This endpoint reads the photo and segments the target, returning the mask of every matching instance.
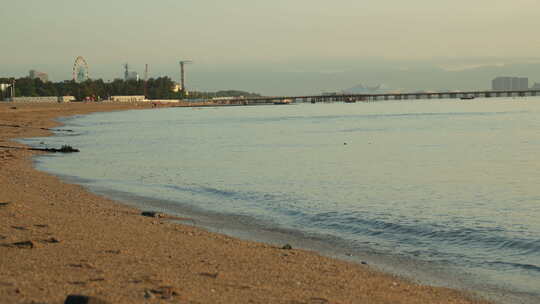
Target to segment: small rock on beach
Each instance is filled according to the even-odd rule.
[[[152,211],[144,211],[140,214],[143,216],[147,217],[160,218],[164,217],[164,214],[158,212]]]
[[[64,303],[65,304],[110,304],[110,303],[101,299],[95,297],[82,295],[69,295],[66,299]]]

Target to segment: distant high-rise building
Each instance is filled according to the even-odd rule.
[[[540,90],[540,83],[534,83],[534,85],[530,88],[533,90]]]
[[[138,81],[140,78],[138,73],[134,71],[130,72],[128,72],[127,75],[127,80],[134,80]]]
[[[521,77],[520,79],[519,77],[519,90],[528,90],[529,88],[529,79],[525,77]]]
[[[40,72],[35,70],[30,70],[29,72],[29,76],[31,79],[35,79],[38,78],[43,82],[48,82],[49,80],[48,74],[44,72]]]
[[[511,78],[509,77],[498,77],[492,80],[492,90],[497,91],[510,90],[510,89],[512,85]]]
[[[529,82],[528,78],[524,77],[498,77],[492,80],[492,90],[497,91],[507,91],[528,90],[529,88]]]

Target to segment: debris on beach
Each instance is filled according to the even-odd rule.
[[[80,150],[74,148],[69,145],[62,145],[60,149],[52,148],[30,148],[27,150],[40,151],[50,152],[57,153],[71,153],[80,152]]]
[[[192,221],[195,226],[195,222],[193,219],[189,218],[174,216],[163,213],[162,213],[155,211],[142,211],[140,215],[147,217],[155,218],[172,220],[185,221]],[[156,224],[159,222],[155,222]]]
[[[309,303],[312,304],[326,304],[331,302],[325,298],[317,298],[313,297],[315,298],[310,298],[310,299]]]
[[[21,241],[8,244],[3,244],[3,246],[10,247],[12,247],[22,249],[32,249],[37,247],[38,242],[41,243],[51,244],[56,243],[60,243],[60,241],[53,237],[49,237],[51,238],[35,241],[29,240],[25,241]]]
[[[30,241],[25,241],[10,243],[11,247],[15,247],[23,249],[31,249],[36,247],[36,245],[33,241],[29,240]]]
[[[58,239],[54,237],[50,237],[50,238],[42,240],[41,242],[46,243],[60,243],[60,239],[59,241]]]
[[[11,146],[0,146],[0,148],[13,149],[29,150],[34,151],[54,152],[55,154],[56,152],[63,153],[69,153],[80,152],[79,150],[72,147],[68,145],[63,145],[60,149],[52,148],[30,148]]]
[[[90,269],[94,269],[96,268],[92,265],[88,263],[79,263],[77,264],[68,264],[69,267],[78,268]]]
[[[0,202],[0,207],[5,207],[9,205],[11,203],[9,202]]]
[[[154,299],[155,297],[153,293],[148,290],[145,290],[144,297],[146,299]]]
[[[46,128],[42,128],[40,129],[45,130],[57,132],[74,132],[73,130],[69,129],[54,129]]]
[[[179,295],[174,289],[172,286],[162,286],[156,289],[145,290],[145,298],[153,298],[157,296],[158,296],[162,299],[170,299],[175,296]]]
[[[72,147],[68,145],[61,145],[63,146],[59,149],[52,149],[54,150],[53,152],[69,153],[78,152],[79,152],[79,150]]]
[[[201,272],[203,273],[199,273],[199,275],[211,278],[215,278],[214,279],[218,277],[219,273],[215,272],[217,273],[213,273]]]
[[[111,254],[115,254],[117,255],[122,253],[121,250],[105,250],[104,253]]]

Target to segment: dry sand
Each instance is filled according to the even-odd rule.
[[[472,299],[460,292],[448,289],[422,286],[373,270],[366,266],[320,256],[316,253],[297,249],[287,250],[266,244],[240,240],[201,229],[172,223],[162,219],[141,216],[140,211],[90,193],[80,186],[64,183],[56,177],[33,170],[31,157],[41,152],[10,148],[0,148],[0,303],[62,303],[68,294],[81,294],[95,296],[116,303],[387,303],[487,303]],[[145,107],[152,105],[74,103],[70,104],[0,104],[0,146],[24,147],[10,139],[46,135],[51,133],[40,128],[50,128],[59,125],[51,119],[61,116]]]

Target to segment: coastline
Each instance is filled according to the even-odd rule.
[[[0,206],[0,277],[0,303],[28,303],[32,302],[61,303],[68,294],[76,293],[96,296],[114,303],[140,303],[161,301],[161,297],[172,296],[172,302],[191,303],[488,303],[472,299],[461,292],[444,288],[422,286],[376,271],[367,266],[321,256],[317,253],[301,250],[284,250],[272,245],[240,240],[194,227],[141,216],[139,210],[88,192],[83,187],[62,182],[59,178],[33,169],[32,156],[41,153],[22,149],[0,148],[0,203],[8,203]],[[144,105],[118,104],[15,104],[0,104],[0,146],[24,147],[12,140],[16,138],[50,135],[49,131],[41,129],[58,126],[56,118],[102,111],[152,108],[152,104]],[[32,248],[12,244],[31,240]],[[160,294],[152,291],[169,290]]]

